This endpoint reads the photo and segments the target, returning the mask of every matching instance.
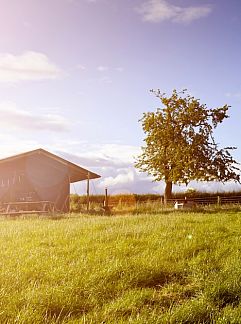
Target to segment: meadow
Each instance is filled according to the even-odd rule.
[[[241,323],[241,210],[229,210],[194,212],[167,211],[134,215],[96,216],[73,214],[51,218],[30,216],[11,219],[1,218],[0,223],[0,323],[146,323]]]

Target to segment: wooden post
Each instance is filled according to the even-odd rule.
[[[104,206],[104,211],[105,215],[109,215],[111,214],[111,210],[108,203],[108,191],[106,187],[105,190],[105,196],[104,203],[103,208]]]
[[[219,196],[217,196],[217,205],[220,206],[221,204],[221,197]]]
[[[68,189],[69,187],[68,192],[68,197],[66,199],[66,207],[65,205],[66,209],[66,211],[67,209],[69,214],[70,212],[70,207],[71,209],[70,202],[71,204],[70,193],[70,182],[71,184],[70,179],[70,175],[68,175]],[[52,212],[54,212],[53,209]]]
[[[105,209],[108,209],[108,191],[106,187],[105,190],[105,199],[104,203]]]
[[[89,190],[90,188],[90,176],[88,171],[87,176],[87,212],[89,212],[90,204]]]

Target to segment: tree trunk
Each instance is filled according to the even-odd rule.
[[[166,206],[168,199],[171,199],[172,195],[172,181],[167,181],[165,182],[166,184],[164,194],[164,203]]]

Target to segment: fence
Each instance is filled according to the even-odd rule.
[[[228,197],[222,196],[211,196],[209,197],[200,197],[202,198],[196,197],[192,197],[194,198],[189,197],[188,196],[187,201],[192,201],[196,203],[198,205],[212,205],[217,204],[215,205],[234,204],[241,204],[241,196],[232,196]],[[168,200],[168,203],[182,202],[184,202],[184,199],[172,199]]]
[[[223,196],[208,196],[206,197],[187,197],[187,199],[181,198],[176,198],[170,199],[167,201],[168,205],[173,205],[176,203],[174,202],[182,203],[186,201],[189,202],[193,202],[197,205],[216,205],[237,204],[241,204],[241,196],[231,196],[227,197]],[[124,199],[116,199],[114,196],[110,196],[109,199],[110,204],[116,207],[116,206],[120,205],[121,206],[128,206],[149,205],[153,204],[157,205],[158,204],[163,205],[164,201],[163,197],[161,197],[157,199],[149,199],[145,201],[126,200]]]
[[[130,195],[127,197],[113,196],[109,195],[108,198],[108,205],[116,211],[121,210],[137,210],[142,209],[149,210],[158,209],[164,207],[164,200],[162,196],[156,197],[153,199],[141,200],[137,199],[134,195]],[[226,196],[216,195],[218,196],[194,197],[187,197],[187,199],[181,198],[180,197],[171,199],[168,200],[168,207],[173,207],[176,202],[180,203],[189,202],[193,202],[197,206],[209,206],[214,205],[218,206],[230,204],[235,205],[241,204],[241,196],[232,196],[224,197]],[[78,202],[76,199],[71,201],[71,211],[75,212],[84,211],[86,210],[86,202],[82,199]],[[92,196],[90,199],[90,210],[103,209],[103,197],[98,197]]]

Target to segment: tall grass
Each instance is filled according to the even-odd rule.
[[[163,196],[155,194],[117,194],[119,195],[108,196],[108,202],[110,206],[114,207],[115,210],[120,211],[134,211],[138,212],[143,209],[148,212],[148,209],[162,211],[163,209],[163,203],[164,199]],[[232,204],[241,204],[241,192],[229,192],[215,193],[193,192],[191,191],[186,193],[173,193],[172,198],[170,201],[170,205],[173,207],[175,200],[179,200],[183,201],[186,197],[189,200],[193,200],[199,204],[205,203],[205,205],[214,204],[219,204],[220,201]],[[71,212],[86,212],[87,204],[87,198],[85,194],[81,196],[76,194],[70,194],[70,208]],[[105,195],[94,195],[90,197],[90,209],[93,211],[99,211],[103,210],[102,206],[105,199]]]
[[[228,212],[210,213],[171,213],[153,215],[147,214],[132,216],[99,217],[91,216],[78,216],[59,219],[20,219],[0,221],[0,306],[0,323],[151,323],[241,323],[241,269],[240,264],[241,212]]]
[[[110,193],[109,198],[111,203],[125,202],[130,203],[136,202],[138,203],[150,201],[160,201],[164,197],[159,194],[121,194],[111,195]],[[207,198],[220,196],[221,197],[237,197],[241,196],[241,191],[219,192],[209,192],[189,191],[184,192],[173,192],[172,197],[174,199],[184,199],[185,197],[196,198]],[[75,205],[86,205],[87,199],[86,195],[71,194],[70,197],[71,203]],[[105,196],[103,195],[90,195],[90,199],[92,203],[97,203],[99,204],[104,202]]]

